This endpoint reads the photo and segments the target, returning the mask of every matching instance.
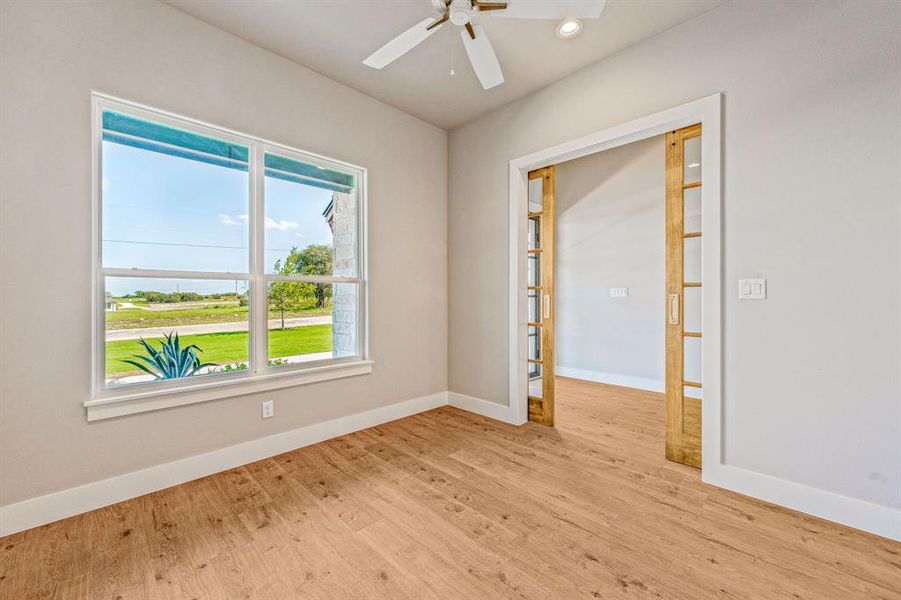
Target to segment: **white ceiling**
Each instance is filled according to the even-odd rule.
[[[609,0],[599,19],[585,20],[583,32],[575,39],[561,40],[554,35],[555,21],[499,18],[486,13],[476,18],[490,38],[504,72],[505,83],[490,90],[483,90],[469,64],[460,39],[461,28],[448,24],[420,45],[381,71],[364,66],[361,61],[390,39],[417,22],[434,14],[430,0],[163,0],[169,4],[204,21],[443,128],[451,128],[485,112],[533,92],[581,68],[716,7],[724,0]],[[453,64],[456,75],[448,75]]]

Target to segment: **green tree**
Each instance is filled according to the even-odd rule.
[[[304,275],[331,275],[333,271],[333,250],[331,246],[322,244],[312,244],[297,253],[298,260],[296,273]],[[312,284],[317,308],[324,308],[331,298],[332,288],[330,284]],[[297,249],[292,248],[292,255]]]
[[[331,297],[332,292],[330,284],[284,281],[272,281],[268,290],[270,308],[280,312],[282,330],[285,326],[285,311],[301,310],[310,300],[315,300],[315,308],[325,308]],[[299,250],[294,246],[284,260],[278,259],[274,265],[275,273],[281,275],[331,275],[333,262],[332,249],[329,245],[315,244]]]
[[[285,329],[285,311],[294,310],[301,308],[305,295],[304,284],[300,282],[282,281],[271,281],[269,285],[268,293],[270,310],[276,310],[280,312],[281,324],[281,329]],[[280,259],[275,261],[274,268],[275,273],[282,275],[296,274],[297,265],[299,260],[296,248],[292,248],[291,252],[283,263]]]

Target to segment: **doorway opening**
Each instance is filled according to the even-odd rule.
[[[623,419],[625,404],[646,415],[642,425],[648,430],[666,432],[666,458],[699,468],[701,463],[701,286],[700,125],[694,125],[531,172],[530,177],[530,219],[540,221],[529,229],[530,321],[529,325],[530,421],[551,425],[559,415],[562,425],[592,417]],[[559,388],[556,376],[572,379]]]
[[[665,408],[666,458],[700,468],[703,456],[712,456],[714,465],[720,466],[720,324],[719,95],[669,110],[511,161],[511,339],[510,421],[554,424],[561,400],[551,375],[604,385],[635,388],[654,395]],[[638,185],[635,193],[646,198],[645,206],[628,205],[629,194],[612,189],[628,181],[628,169],[613,166],[602,181],[578,180],[577,165],[607,160],[615,154],[635,154],[653,147],[657,157],[653,186]],[[615,260],[590,260],[592,245],[616,249]],[[620,215],[603,212],[612,208],[591,200],[605,193],[619,202]],[[656,223],[652,233],[641,233],[641,224]],[[642,235],[650,239],[650,246],[640,244]],[[584,172],[598,174],[597,164]],[[703,162],[705,177],[703,188],[700,175]],[[556,225],[549,234],[545,223]],[[661,260],[646,260],[655,253]],[[540,207],[530,205],[540,197]],[[596,345],[607,341],[605,350]]]
[[[663,431],[666,352],[665,300],[666,296],[666,133],[557,164],[556,210],[557,214],[556,354],[558,382],[555,397],[560,426],[573,427],[573,419],[593,422],[589,429],[602,436],[613,423],[632,423],[646,430]]]

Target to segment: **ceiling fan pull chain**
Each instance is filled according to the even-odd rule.
[[[450,66],[449,75],[454,77],[455,73],[454,65],[455,51],[456,41],[452,35],[451,39],[450,62]]]

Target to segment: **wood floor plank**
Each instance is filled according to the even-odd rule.
[[[556,428],[532,424],[516,427],[457,409],[446,407],[344,436],[72,518],[0,539],[0,599],[291,599],[338,600],[579,599],[718,599],[901,600],[901,544],[700,483],[698,470],[664,460],[664,408],[661,394],[557,377]]]

